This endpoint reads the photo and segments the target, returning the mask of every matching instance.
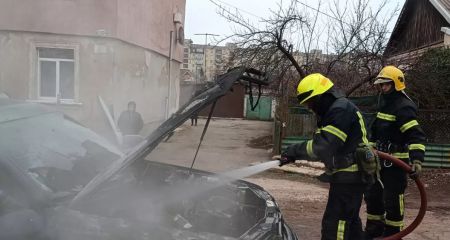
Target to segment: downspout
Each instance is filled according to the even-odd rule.
[[[169,51],[169,55],[168,74],[168,81],[169,79],[168,88],[166,106],[166,119],[168,119],[170,115],[170,108],[171,100],[170,102],[171,96],[171,90],[172,86],[171,73],[172,57],[173,33],[175,32],[171,31],[170,32],[170,40]]]

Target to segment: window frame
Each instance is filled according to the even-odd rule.
[[[34,55],[31,56],[33,60],[31,62],[33,66],[34,71],[32,73],[33,77],[30,79],[34,82],[30,82],[30,86],[35,86],[30,89],[29,96],[30,101],[35,102],[54,104],[81,105],[83,104],[79,100],[79,45],[75,44],[47,43],[38,43],[34,42],[31,46],[33,50],[30,52]],[[40,65],[42,60],[47,61],[52,61],[57,60],[56,64],[60,65],[58,64],[61,62],[73,62],[74,66],[74,83],[74,95],[73,99],[58,99],[57,95],[54,97],[46,97],[41,96],[41,69]],[[39,48],[67,49],[73,50],[74,55],[73,59],[65,59],[59,58],[55,59],[51,58],[39,58]],[[55,91],[59,92],[59,74],[58,77],[58,85]],[[57,66],[56,72],[60,72],[60,67]]]
[[[47,100],[57,100],[58,98],[58,94],[60,94],[60,90],[61,74],[60,76],[61,68],[61,62],[71,62],[75,65],[75,59],[52,58],[48,58],[40,57],[39,54],[39,50],[38,52],[38,99]],[[51,62],[56,64],[56,76],[55,97],[51,97],[41,96],[41,63],[45,61],[46,62]],[[67,101],[71,101],[75,100],[75,87],[74,88],[74,97],[72,98],[62,98],[61,96],[60,100]],[[74,67],[74,73],[73,79],[74,77],[74,83],[73,83],[75,86],[75,66]]]

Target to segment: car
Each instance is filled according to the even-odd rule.
[[[157,240],[176,239],[216,239],[220,240],[243,239],[280,239],[293,240],[298,238],[285,221],[275,199],[260,186],[247,182],[208,172],[147,160],[146,156],[168,135],[187,120],[191,114],[206,107],[228,92],[235,82],[242,81],[252,84],[266,84],[259,77],[261,73],[252,69],[236,68],[218,78],[217,83],[190,101],[141,142],[124,153],[117,147],[90,130],[63,114],[38,104],[0,99],[0,218],[0,239],[44,239],[54,240],[91,239],[95,240],[112,239],[153,239]]]

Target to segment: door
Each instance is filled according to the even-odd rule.
[[[258,104],[254,110],[251,109],[251,106],[250,101],[248,95],[246,98],[246,117],[247,119],[258,120],[262,120],[267,121],[271,120],[272,104],[272,98],[267,96],[261,96],[260,100],[259,100]],[[257,100],[257,97],[254,97],[254,101],[253,104],[255,104]]]

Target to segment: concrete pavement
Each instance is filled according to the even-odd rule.
[[[252,139],[270,135],[272,135],[272,122],[246,120],[238,119],[222,119],[212,119],[195,162],[194,168],[214,172],[221,172],[247,166],[253,163],[270,160],[272,155],[271,151],[261,149],[251,148],[247,146]],[[162,143],[146,158],[153,161],[164,162],[181,166],[190,167],[206,121],[206,119],[198,119],[198,126],[190,126],[189,120],[179,128],[171,138],[166,142]]]

